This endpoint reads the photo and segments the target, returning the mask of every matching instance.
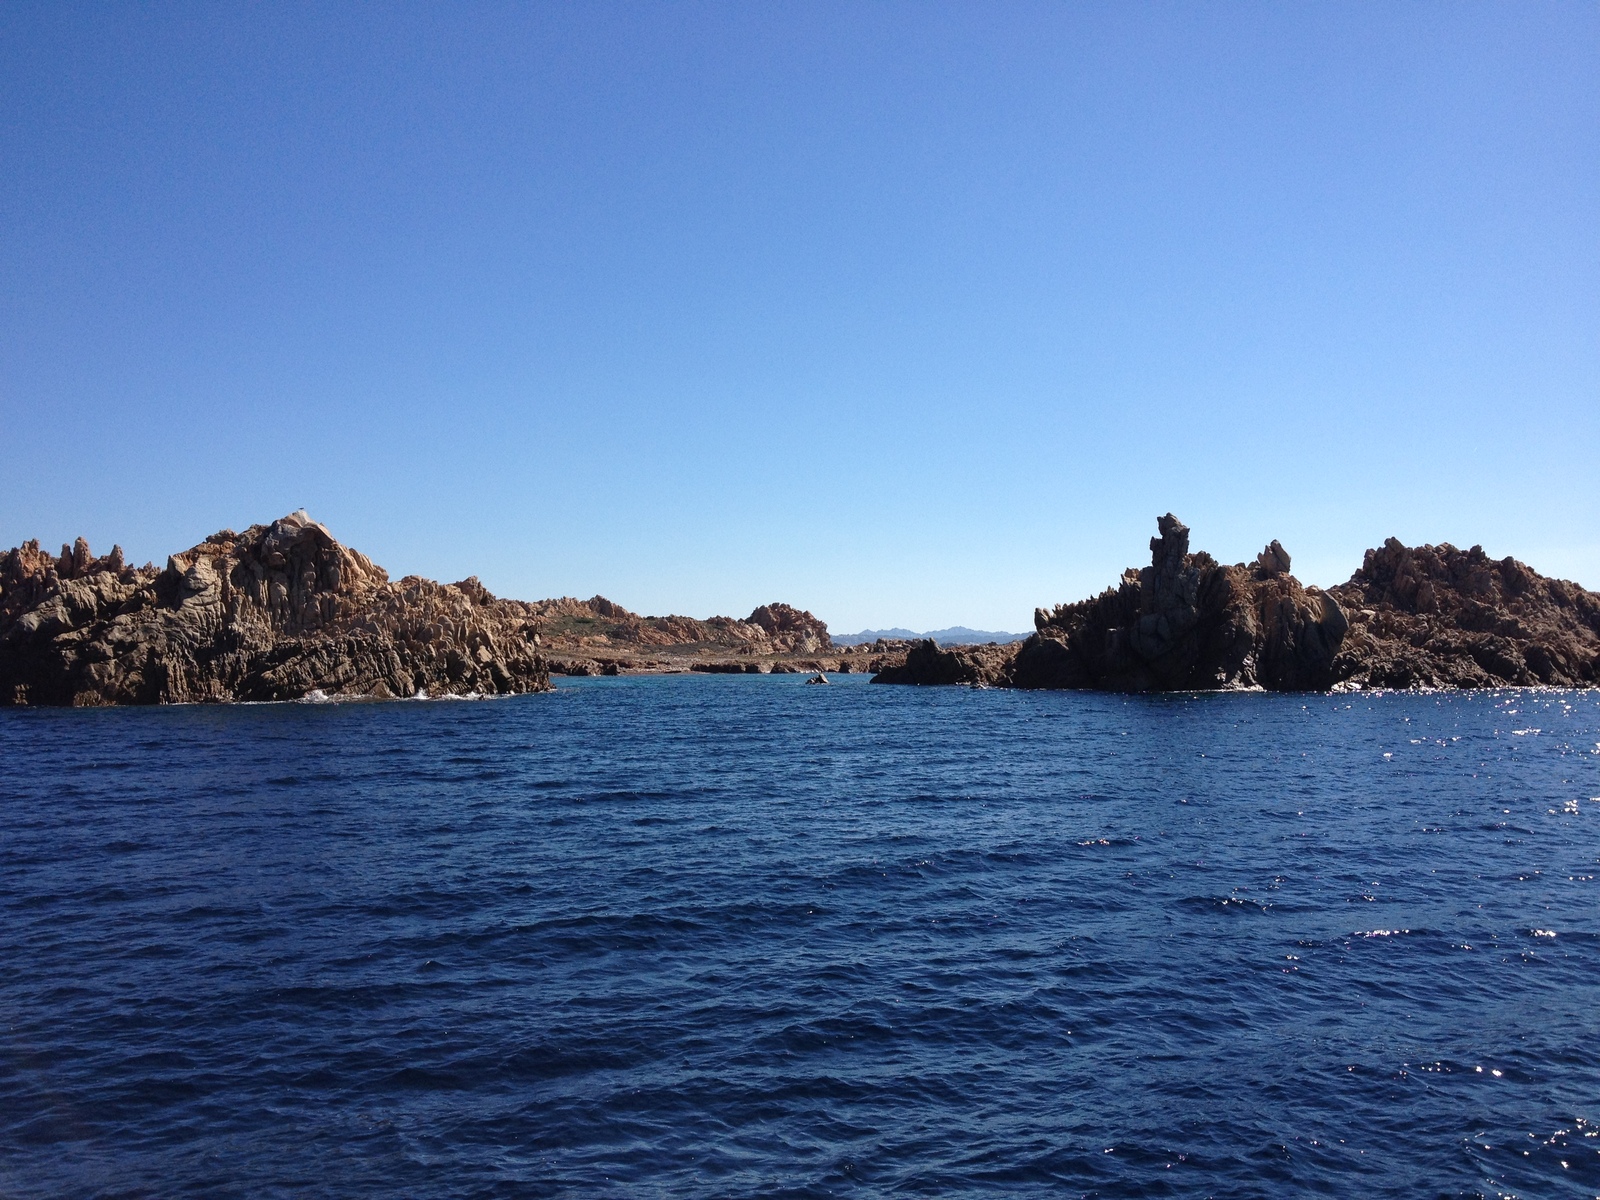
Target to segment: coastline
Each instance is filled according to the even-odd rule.
[[[1392,539],[1368,553],[1349,582],[1322,590],[1294,578],[1289,553],[1274,540],[1250,563],[1225,564],[1189,547],[1189,529],[1170,512],[1159,519],[1149,567],[1125,570],[1118,584],[1087,600],[1034,610],[1035,633],[1021,641],[949,646],[927,638],[835,645],[823,620],[784,602],[761,605],[745,618],[643,617],[601,596],[527,602],[496,597],[474,577],[447,585],[409,575],[397,581],[301,511],[237,534],[225,529],[156,566],[130,567],[118,547],[96,558],[82,538],[53,557],[31,541],[0,556],[0,707],[304,701],[320,696],[370,700],[491,696],[547,692],[553,677],[696,674],[871,675],[873,683],[1119,692],[1482,690],[1508,686],[1582,688],[1600,685],[1600,596],[1570,582],[1546,578],[1520,562],[1446,544],[1410,548]]]

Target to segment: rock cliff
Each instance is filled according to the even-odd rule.
[[[97,559],[82,539],[53,559],[33,541],[0,557],[0,705],[100,705],[295,699],[316,692],[377,697],[538,691],[550,687],[532,606],[493,597],[475,578],[447,586],[413,576],[394,582],[365,556],[341,544],[302,511],[238,534],[225,530],[167,561],[165,569],[127,567],[119,547]]]

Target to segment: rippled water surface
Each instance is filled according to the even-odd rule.
[[[570,680],[557,694],[493,701],[0,713],[0,1196],[1197,1196],[1596,1196],[1600,1179],[1600,694],[1123,697],[801,684],[798,676]]]

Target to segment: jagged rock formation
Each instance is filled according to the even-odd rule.
[[[1125,572],[1119,586],[1089,600],[1035,612],[1036,633],[1019,647],[939,647],[929,640],[908,648],[901,662],[887,662],[874,682],[1143,691],[1228,689],[1319,690],[1334,688],[1481,687],[1512,685],[1590,686],[1600,682],[1600,595],[1565,581],[1544,578],[1514,559],[1492,560],[1478,546],[1464,552],[1448,545],[1407,548],[1393,538],[1368,554],[1351,581],[1325,591],[1303,586],[1290,574],[1291,557],[1273,540],[1251,564],[1220,565],[1208,553],[1188,553],[1188,529],[1170,513],[1158,520],[1159,537],[1151,540],[1151,566]]]
[[[1125,572],[1120,585],[1093,599],[1035,612],[1036,634],[1023,643],[1004,682],[1024,688],[1088,688],[1119,691],[1164,691],[1263,687],[1270,690],[1324,689],[1336,682],[1334,663],[1349,622],[1333,595],[1301,584],[1289,573],[1290,557],[1277,541],[1270,544],[1252,565],[1221,565],[1205,552],[1188,553],[1189,529],[1169,513],[1158,520],[1159,537],[1151,540],[1151,566]]]
[[[363,555],[341,544],[302,511],[238,534],[226,530],[169,559],[164,569],[126,567],[120,548],[95,559],[82,539],[54,560],[31,541],[0,558],[0,705],[95,705],[295,699],[314,692],[378,697],[539,691],[550,687],[532,606],[493,597],[475,578],[447,586],[413,576],[395,582]]]
[[[1367,687],[1479,687],[1509,685],[1591,686],[1600,681],[1600,596],[1568,581],[1545,578],[1514,558],[1490,559],[1479,546],[1463,551],[1448,544],[1408,548],[1392,537],[1380,548],[1367,551],[1362,566],[1347,583],[1331,589],[1351,616],[1351,628],[1338,654],[1335,673],[1339,679]]]

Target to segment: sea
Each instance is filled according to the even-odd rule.
[[[871,686],[858,675],[811,687],[799,676],[564,678],[555,693],[493,700],[0,711],[0,1197],[1595,1197],[1600,1189],[1600,692],[1112,695]]]

